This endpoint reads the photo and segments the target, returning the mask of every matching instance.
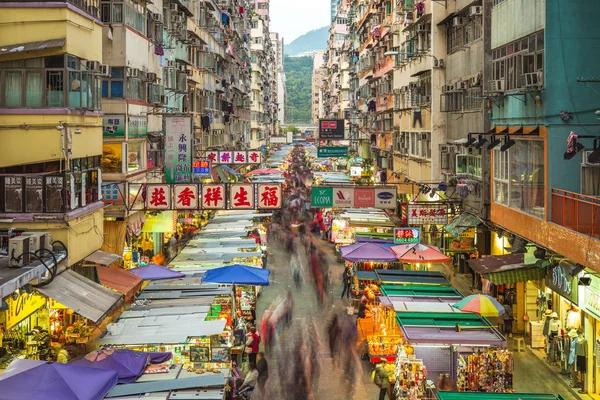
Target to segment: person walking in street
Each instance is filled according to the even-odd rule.
[[[380,388],[379,396],[379,400],[385,400],[386,394],[390,398],[389,394],[390,386],[390,380],[388,372],[386,368],[387,362],[386,358],[381,358],[381,363],[377,365],[376,370],[375,368],[374,383]]]
[[[504,329],[505,333],[508,337],[512,337],[513,314],[512,308],[510,304],[506,303],[504,306],[505,312],[502,316],[504,321]]]
[[[259,397],[261,400],[264,399],[265,392],[266,386],[266,382],[269,376],[268,365],[263,352],[259,352],[257,356],[256,368],[258,372],[258,381]]]
[[[346,267],[344,271],[342,276],[343,290],[341,297],[342,300],[346,294],[347,299],[350,299],[352,280],[352,270],[350,267]]]

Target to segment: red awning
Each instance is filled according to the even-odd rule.
[[[127,271],[117,267],[104,267],[98,266],[97,269],[98,274],[101,284],[116,291],[125,295],[126,301],[133,297],[137,291],[141,290],[142,279],[135,275]]]

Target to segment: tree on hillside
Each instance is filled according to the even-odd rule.
[[[284,66],[286,74],[287,98],[287,120],[291,123],[302,124],[311,122],[312,116],[311,108],[312,102],[312,79],[313,61],[312,57],[286,57],[284,61]]]
[[[290,132],[291,132],[295,135],[296,134],[301,133],[299,128],[296,128],[298,127],[291,125],[287,125],[289,126],[286,126],[284,131],[285,133]]]

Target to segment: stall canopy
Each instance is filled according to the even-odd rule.
[[[546,272],[545,268],[534,265],[525,265],[525,254],[507,254],[509,255],[493,256],[476,259],[468,260],[467,261],[471,268],[486,279],[495,284],[512,284],[520,282],[525,282],[529,280],[537,280],[544,279]]]
[[[149,264],[142,267],[135,268],[128,271],[136,275],[144,280],[150,280],[169,279],[181,277],[185,276],[184,274],[159,265],[153,264]]]
[[[264,286],[269,286],[269,281],[270,271],[255,267],[236,264],[210,270],[206,272],[202,280],[205,283],[234,284],[241,285]]]
[[[104,398],[117,383],[118,377],[116,371],[101,370],[77,365],[22,359],[15,359],[0,376],[0,399],[40,399],[51,398],[65,400],[95,400]]]
[[[412,345],[462,345],[466,346],[489,345],[506,347],[506,340],[493,326],[488,320],[473,313],[442,313],[402,312],[396,314],[396,319],[406,340]]]
[[[117,267],[105,267],[101,266],[96,268],[101,284],[125,295],[126,299],[128,299],[141,289],[142,279],[136,275]]]
[[[85,258],[84,259],[85,262],[102,265],[108,266],[123,257],[113,254],[109,253],[99,250],[97,250]]]
[[[461,292],[450,286],[424,285],[406,285],[402,286],[390,285],[383,285],[381,288],[382,293],[386,296],[393,297],[397,296],[412,297],[435,297],[462,298],[463,296]]]
[[[342,257],[347,260],[353,262],[396,262],[398,257],[391,251],[389,247],[380,244],[372,243],[360,243],[341,247],[340,250]]]
[[[453,219],[452,222],[448,224],[444,227],[445,231],[449,233],[453,236],[458,239],[463,232],[468,229],[478,226],[482,222],[480,218],[470,213],[464,212],[458,216]]]
[[[471,392],[466,392],[462,391],[458,392],[453,392],[439,391],[437,394],[437,400],[566,400],[561,395],[548,394],[520,393],[493,393]]]
[[[172,358],[172,353],[167,353],[141,352],[125,349],[117,350],[100,350],[90,353],[84,357],[70,364],[118,372],[118,383],[133,383],[144,371],[149,363],[156,364],[166,362]]]
[[[391,249],[399,261],[407,263],[443,263],[452,261],[452,259],[444,254],[436,247],[431,245],[417,244],[402,244],[404,245],[393,246]]]
[[[403,285],[409,285],[413,284],[420,285],[444,285],[451,286],[450,282],[444,274],[438,271],[423,271],[401,270],[387,270],[377,269],[376,272],[379,282],[384,284]]]
[[[111,309],[119,303],[123,296],[88,279],[70,270],[67,270],[56,276],[52,282],[46,286],[36,289],[42,294],[57,301],[82,316],[94,322],[98,322],[111,311]]]

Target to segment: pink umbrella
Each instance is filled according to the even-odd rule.
[[[246,176],[259,175],[279,174],[283,173],[282,172],[281,170],[273,168],[268,168],[264,169],[257,169],[247,173]]]
[[[444,254],[436,247],[431,245],[417,244],[401,244],[403,245],[394,246],[390,248],[397,256],[399,261],[409,263],[434,263],[438,262],[442,263],[451,261],[452,259]]]

